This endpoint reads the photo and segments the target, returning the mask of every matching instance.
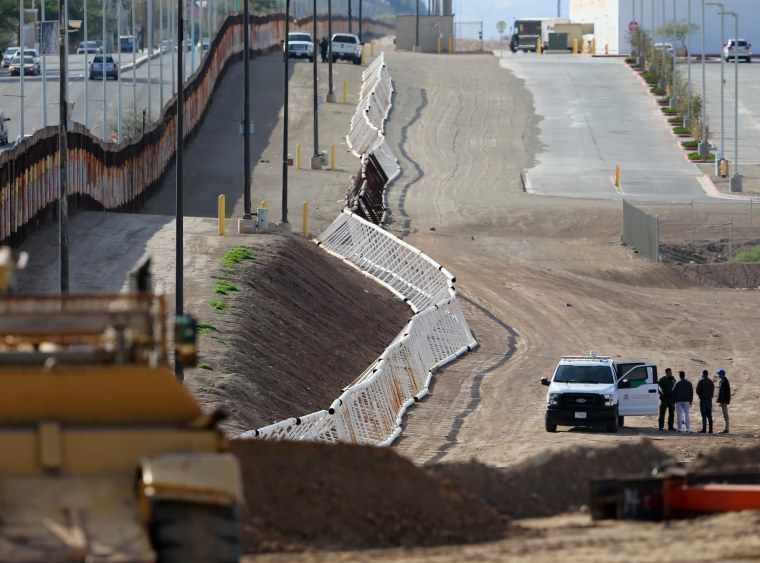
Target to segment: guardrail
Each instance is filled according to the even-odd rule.
[[[382,55],[364,73],[360,99],[347,139],[353,152],[367,150],[367,154],[360,154],[363,168],[350,187],[347,208],[318,238],[318,244],[327,251],[355,265],[409,304],[415,314],[380,357],[361,374],[327,409],[243,433],[240,438],[251,438],[346,442],[384,446],[390,445],[401,432],[401,421],[406,409],[427,394],[431,379],[436,370],[477,346],[460,308],[455,289],[455,278],[445,268],[417,249],[389,233],[380,226],[385,214],[384,193],[387,183],[400,174],[400,167],[384,137],[384,125],[391,108],[392,87]],[[365,149],[368,139],[374,139],[374,145]]]

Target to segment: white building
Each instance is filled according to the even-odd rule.
[[[703,3],[722,1],[726,10],[738,13],[739,38],[747,39],[753,46],[753,52],[760,55],[760,0],[569,0],[569,17],[574,22],[594,23],[597,53],[604,53],[617,54],[630,53],[630,47],[628,31],[630,22],[636,22],[651,35],[652,30],[662,27],[664,21],[673,21],[675,8],[675,19],[687,21],[689,17],[689,5],[691,5],[691,21],[700,28],[691,35],[691,52],[696,55],[702,52],[701,33],[702,23],[701,16]],[[709,55],[718,55],[721,51],[721,18],[718,14],[719,6],[705,6],[705,52]],[[734,34],[734,17],[725,16],[725,38],[732,38]],[[671,41],[654,36],[656,42]]]

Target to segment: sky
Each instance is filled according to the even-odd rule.
[[[498,39],[497,21],[504,21],[507,25],[507,34],[515,19],[527,17],[556,17],[558,0],[453,0],[453,5],[455,16],[455,22],[478,22],[483,21],[483,35],[485,39]],[[463,26],[460,35],[475,37],[480,26]],[[560,0],[560,17],[568,18],[568,0]]]

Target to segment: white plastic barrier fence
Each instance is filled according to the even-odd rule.
[[[401,432],[401,419],[407,408],[426,394],[434,371],[477,346],[462,313],[453,287],[454,279],[446,270],[428,257],[381,228],[368,222],[353,214],[344,212],[319,239],[329,249],[329,239],[336,240],[336,233],[351,232],[350,242],[341,237],[341,244],[332,245],[331,252],[340,256],[347,250],[346,259],[356,264],[358,256],[368,272],[399,295],[398,288],[411,289],[420,297],[424,294],[417,288],[426,287],[444,297],[415,315],[384,352],[328,409],[278,423],[241,434],[240,438],[262,438],[356,443],[361,444],[390,445]],[[401,266],[394,273],[387,268]],[[405,257],[399,261],[393,255]],[[379,278],[373,272],[383,274]],[[373,262],[370,255],[379,261]]]
[[[420,251],[372,223],[346,209],[318,238],[319,244],[329,252],[355,265],[409,304],[416,314],[377,360],[347,388],[328,409],[242,433],[241,438],[279,439],[390,445],[401,432],[401,419],[407,408],[426,394],[435,370],[477,346],[461,311],[454,287],[455,279],[446,269]],[[364,72],[360,99],[347,136],[350,148],[362,161],[361,204],[369,204],[382,192],[385,205],[385,185],[400,174],[400,167],[383,135],[385,121],[391,109],[392,85],[382,54]],[[383,173],[369,159],[373,156]],[[370,186],[369,165],[374,185]]]

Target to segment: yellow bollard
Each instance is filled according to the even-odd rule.
[[[262,200],[260,206],[262,209],[266,209],[268,206],[267,200]]]
[[[375,50],[374,52],[375,47],[375,43],[373,38],[370,43],[370,52],[372,57],[376,56],[375,55]]]
[[[441,40],[440,35],[437,39],[437,54],[440,54],[441,52]]]
[[[336,155],[335,150],[335,146],[333,143],[331,146],[331,170],[335,171],[335,162],[336,158],[335,157]]]
[[[578,54],[578,39],[576,38],[574,39],[573,40],[573,54]]]
[[[591,46],[590,53],[593,57],[594,54],[595,56],[596,50],[595,38],[591,40]]]
[[[542,54],[543,50],[543,47],[541,38],[538,38],[536,42],[536,50],[537,54]]]
[[[453,53],[453,39],[451,36],[448,41],[448,51],[449,53]]]
[[[225,195],[221,193],[218,197],[218,232],[219,236],[225,236]]]
[[[362,44],[361,49],[361,64],[364,65],[365,63],[365,48],[366,48],[365,44]]]
[[[303,203],[303,235],[305,238],[308,237],[308,204],[305,200]]]
[[[618,165],[616,165],[615,180],[615,186],[618,187],[619,187],[620,183],[620,166]]]
[[[348,81],[344,80],[343,85],[343,102],[344,104],[348,104],[348,89],[347,82]]]
[[[296,150],[296,168],[300,170],[301,168],[301,145],[297,143]]]

